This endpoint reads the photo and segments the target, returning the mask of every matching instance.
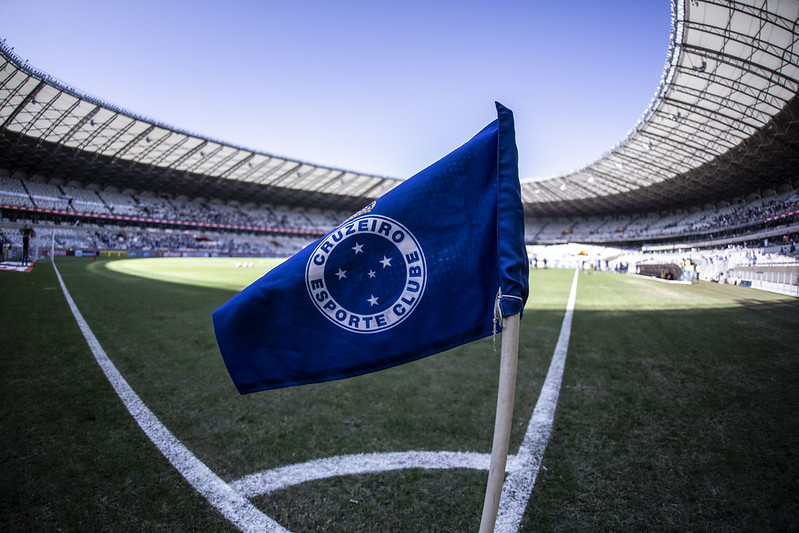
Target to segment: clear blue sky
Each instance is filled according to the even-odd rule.
[[[0,0],[0,35],[19,57],[70,85],[126,109],[190,131],[254,149],[318,164],[406,179],[466,141],[495,117],[493,101],[498,100],[515,112],[522,178],[549,176],[590,164],[624,137],[646,109],[657,88],[667,56],[670,27],[670,0],[476,1],[304,1],[228,0],[224,2],[152,0]]]

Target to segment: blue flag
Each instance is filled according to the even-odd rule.
[[[229,372],[239,392],[243,393],[350,377],[406,363],[492,334],[497,329],[495,315],[508,316],[522,312],[528,293],[528,264],[524,241],[524,219],[518,175],[518,160],[512,112],[497,102],[498,118],[463,146],[380,197],[338,227],[267,273],[214,312],[213,319],[219,347]]]

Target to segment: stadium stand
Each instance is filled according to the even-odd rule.
[[[17,179],[0,175],[0,200],[3,204],[15,206],[29,207],[33,209],[34,205],[29,194],[20,181]]]
[[[62,198],[66,198],[68,203],[68,207],[76,211],[98,213],[110,214],[110,210],[98,195],[96,191],[74,186],[61,186],[62,194]]]
[[[57,186],[42,182],[30,180],[23,180],[22,182],[30,196],[34,207],[42,209],[66,209],[68,206],[68,199]]]
[[[133,197],[130,195],[120,193],[112,187],[102,191],[98,191],[98,195],[102,201],[109,209],[112,214],[123,216],[136,216],[140,214],[137,204]]]
[[[656,242],[687,243],[710,240],[722,236],[732,236],[740,242],[750,240],[766,228],[770,228],[772,234],[778,235],[782,229],[789,233],[795,232],[795,222],[799,221],[799,191],[794,190],[763,199],[757,198],[750,201],[717,208],[701,209],[695,206],[691,212],[681,209],[677,212],[651,213],[633,218],[613,216],[589,219],[553,218],[543,218],[536,220],[537,224],[529,220],[526,229],[528,242],[535,244],[553,244],[567,242],[614,243],[626,243],[638,246]]]
[[[175,199],[145,191],[141,194],[133,192],[121,193],[111,189],[101,192],[72,185],[62,186],[0,175],[0,198],[4,207],[6,224],[1,225],[9,230],[35,226],[39,230],[32,240],[32,248],[46,254],[51,246],[60,251],[126,251],[135,254],[230,255],[257,256],[286,256],[297,252],[319,235],[329,231],[349,214],[317,209],[305,210],[280,206],[243,207],[235,203],[230,205],[215,201]],[[21,248],[21,237],[17,238],[18,231],[6,231],[14,247]],[[222,227],[236,228],[229,231],[217,231]],[[301,234],[280,234],[288,231]]]

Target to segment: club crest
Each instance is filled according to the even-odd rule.
[[[309,296],[315,307],[327,318],[337,326],[356,333],[376,333],[392,328],[407,318],[417,307],[425,289],[427,274],[425,258],[419,243],[410,231],[397,221],[381,215],[366,214],[345,223],[324,237],[311,254],[306,267],[305,278]]]

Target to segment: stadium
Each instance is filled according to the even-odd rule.
[[[232,386],[215,341],[210,313],[282,260],[310,245],[403,181],[286,158],[190,132],[112,105],[27,64],[4,40],[0,45],[0,233],[2,248],[3,433],[2,522],[3,530],[404,531],[477,531],[487,476],[499,363],[491,337],[392,369],[349,379],[240,396]],[[519,367],[507,473],[496,531],[649,530],[790,531],[799,527],[799,418],[799,251],[799,1],[673,1],[669,50],[655,95],[631,131],[596,162],[553,178],[521,180],[531,290],[519,340]]]

